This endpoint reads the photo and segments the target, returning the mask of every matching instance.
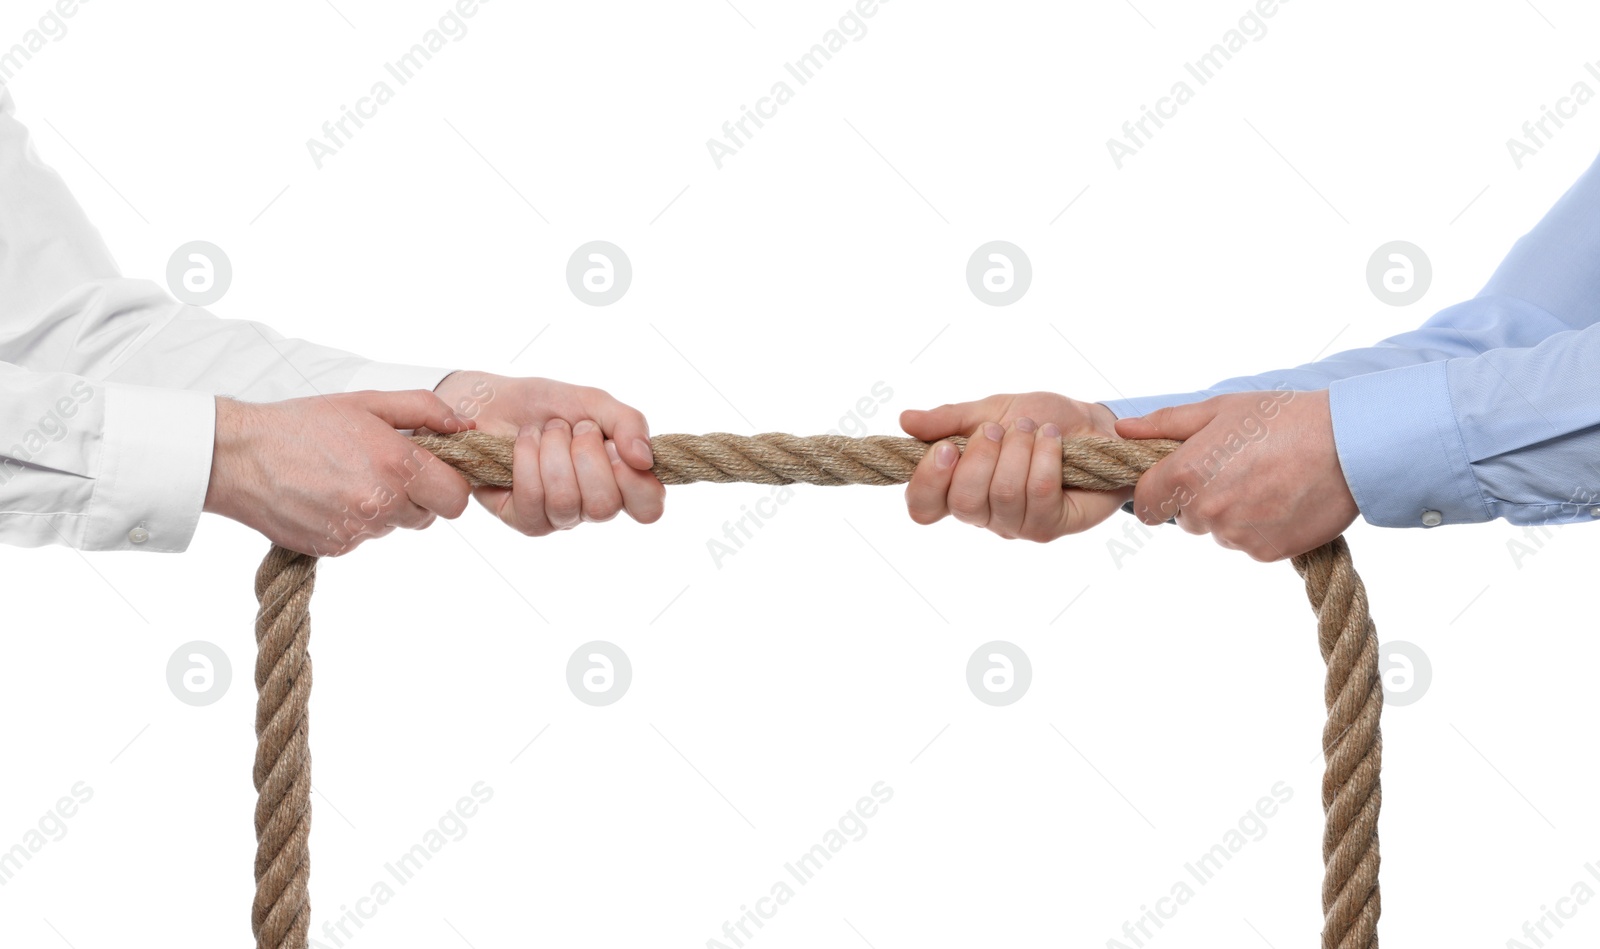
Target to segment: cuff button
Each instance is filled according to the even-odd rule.
[[[142,544],[148,541],[150,535],[146,528],[141,527],[135,527],[128,532],[128,540],[134,544]]]
[[[1435,527],[1440,525],[1443,520],[1442,514],[1438,511],[1434,510],[1425,510],[1421,516],[1421,523],[1426,527]]]

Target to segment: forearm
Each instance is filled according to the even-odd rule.
[[[1313,390],[1361,375],[1457,358],[1472,358],[1495,349],[1532,347],[1555,334],[1600,323],[1600,270],[1593,263],[1600,258],[1600,163],[1597,159],[1529,232],[1517,241],[1477,297],[1442,310],[1417,329],[1396,335],[1369,347],[1348,350],[1297,367],[1226,379],[1205,390],[1104,402],[1119,416],[1141,415],[1169,405],[1185,404],[1228,392],[1278,389]]]
[[[448,370],[377,363],[348,352],[284,337],[260,323],[219,319],[203,309],[178,304],[156,283],[122,277],[107,247],[60,176],[39,160],[25,127],[16,120],[9,90],[0,85],[0,360],[39,372],[65,372],[92,379],[233,395],[249,401],[269,401],[356,389],[433,388]]]
[[[263,323],[218,318],[204,309],[179,304],[152,282],[120,279],[96,284],[85,294],[66,300],[72,316],[63,315],[62,325],[77,327],[78,345],[68,351],[67,364],[81,374],[110,381],[196,390],[257,403],[363,389],[432,389],[451,371],[445,368],[377,362],[350,352],[283,335]],[[103,342],[93,339],[97,332],[111,338]]]
[[[1142,416],[1163,407],[1201,401],[1212,396],[1232,392],[1290,389],[1304,391],[1328,388],[1333,382],[1366,374],[1456,358],[1473,357],[1492,349],[1529,346],[1572,327],[1526,301],[1497,297],[1479,297],[1440,312],[1421,327],[1379,342],[1374,346],[1349,350],[1301,366],[1223,380],[1205,390],[1102,401],[1118,417]]]

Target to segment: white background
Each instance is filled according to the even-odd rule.
[[[1183,390],[1382,339],[1477,291],[1505,251],[1585,168],[1600,146],[1600,104],[1590,104],[1518,171],[1504,142],[1582,78],[1598,16],[1578,0],[1290,4],[1120,172],[1104,147],[1249,9],[1243,0],[971,4],[892,1],[720,171],[704,146],[846,12],[846,1],[488,5],[319,172],[305,147],[447,11],[446,0],[291,0],[287,4],[89,3],[12,81],[19,115],[101,228],[127,274],[159,278],[180,243],[209,239],[233,258],[234,287],[212,310],[381,358],[560,378],[604,387],[645,410],[655,431],[828,431],[880,380],[894,393],[865,428],[892,434],[898,409],[1037,387],[1089,398]],[[1119,561],[1108,548],[1132,518],[1040,548],[952,524],[916,528],[895,489],[800,489],[735,556],[715,565],[706,543],[770,491],[753,485],[673,488],[658,526],[616,522],[537,541],[512,534],[481,511],[323,563],[315,603],[313,933],[355,901],[478,780],[495,796],[346,946],[705,946],[879,780],[895,797],[747,946],[1104,945],[1281,780],[1294,798],[1149,944],[1312,946],[1320,927],[1322,669],[1301,585],[1287,564],[1262,565],[1167,527]],[[252,875],[253,572],[267,544],[237,524],[208,518],[182,557],[2,549],[5,605],[0,849],[12,846],[79,780],[92,799],[0,892],[0,929],[8,946],[248,946]],[[1536,535],[1499,523],[1466,528],[1349,533],[1383,639],[1416,642],[1433,660],[1431,689],[1385,716],[1383,932],[1388,945],[1502,946],[1600,860],[1591,792],[1595,531],[1576,526]],[[994,238],[1018,243],[1033,259],[1033,288],[1013,307],[985,306],[964,285],[966,257]],[[609,308],[579,303],[562,276],[572,249],[594,238],[618,243],[633,259],[633,288]],[[1435,283],[1419,304],[1391,308],[1366,287],[1367,256],[1395,238],[1416,242],[1432,258]],[[189,640],[212,641],[232,659],[232,688],[209,707],[181,705],[165,682],[168,656]],[[615,706],[582,705],[563,681],[571,652],[597,638],[627,650],[634,683]],[[969,654],[1000,638],[1032,657],[1033,687],[1015,706],[982,705],[964,683]],[[0,12],[0,45],[21,39],[47,5],[22,0]],[[1583,906],[1556,944],[1600,939],[1600,910]]]

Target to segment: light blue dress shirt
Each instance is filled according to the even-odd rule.
[[[1595,162],[1533,229],[1517,242],[1478,296],[1437,313],[1416,330],[1291,369],[1225,380],[1203,391],[1104,402],[1120,417],[1145,414],[1161,407],[1198,401],[1220,393],[1281,388],[1328,389],[1338,460],[1364,519],[1377,526],[1410,527],[1481,522],[1501,517],[1520,525],[1600,519],[1600,159]]]

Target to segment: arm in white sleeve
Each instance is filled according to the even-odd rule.
[[[87,549],[186,550],[200,515],[209,479],[215,424],[215,394],[257,402],[360,389],[434,388],[449,369],[381,363],[297,339],[287,339],[259,323],[218,319],[202,309],[180,305],[153,282],[122,278],[103,241],[59,176],[38,159],[25,127],[15,120],[10,91],[0,84],[0,405],[0,543],[27,546],[56,543]]]
[[[10,92],[0,85],[0,360],[38,371],[66,371],[94,379],[226,394],[248,401],[266,401],[359,389],[433,388],[450,369],[380,363],[343,351],[296,339],[286,339],[268,327],[250,321],[218,319],[205,310],[177,303],[156,283],[122,277],[101,238],[58,174],[38,160],[25,127],[15,119]]]

